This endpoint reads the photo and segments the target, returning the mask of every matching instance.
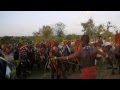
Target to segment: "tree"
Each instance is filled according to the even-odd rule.
[[[10,36],[5,36],[1,38],[0,42],[3,44],[8,44],[12,42],[12,37]]]
[[[83,26],[83,31],[84,33],[89,35],[91,39],[94,39],[95,41],[98,36],[102,36],[106,41],[110,41],[111,40],[109,39],[113,37],[113,33],[109,31],[111,30],[109,30],[109,29],[114,26],[110,24],[112,23],[109,21],[108,23],[107,21],[107,25],[103,25],[101,24],[97,26],[95,25],[92,19],[89,19],[87,22],[83,23],[80,24]]]
[[[46,40],[47,40],[51,39],[53,35],[53,31],[51,27],[47,25],[48,26],[43,26],[43,28],[41,30],[42,37]]]
[[[29,40],[27,37],[23,36],[21,38],[20,36],[19,43],[26,44],[30,41]]]
[[[83,34],[87,34],[91,37],[89,38],[94,38],[94,36],[96,32],[95,25],[93,21],[93,19],[89,19],[87,22],[83,23],[80,24],[83,26],[83,30],[81,30],[85,33]]]
[[[53,30],[49,25],[45,25],[47,26],[43,26],[41,29],[40,27],[38,32],[33,32],[34,39],[35,43],[38,43],[50,40],[51,38],[52,40],[53,34]]]
[[[71,40],[80,39],[80,36],[75,34],[70,34],[66,35],[66,39],[65,37],[66,40]]]
[[[58,37],[62,37],[66,34],[64,32],[65,28],[65,24],[61,22],[59,22],[55,24],[55,28],[54,28],[56,33]]]
[[[67,35],[66,36],[67,41],[68,40],[72,40],[73,38],[71,34]]]
[[[114,33],[110,32],[110,28],[114,27],[113,28],[115,27],[112,25],[111,24],[110,20],[109,22],[108,20],[106,28],[103,35],[106,41],[111,41],[111,38],[113,41],[113,34]]]
[[[113,34],[114,33],[110,32],[110,28],[114,26],[110,24],[112,23],[111,22],[107,22],[107,25],[101,25],[101,23],[98,27],[97,25],[97,33],[98,37],[99,35],[103,37],[104,40],[109,41],[113,40]]]
[[[94,34],[95,38],[94,37],[95,40],[95,42],[100,35],[102,37],[104,33],[105,29],[104,25],[100,24],[101,25],[95,26],[95,31],[94,32],[95,36]]]

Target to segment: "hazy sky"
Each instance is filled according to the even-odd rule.
[[[109,21],[111,21],[113,25],[115,25],[119,27],[120,21],[120,11],[0,11],[0,36],[26,36],[33,35],[31,34],[35,31],[38,31],[39,27],[42,27],[44,25],[53,25],[58,22],[63,22],[66,26],[66,33],[69,34],[75,33],[76,34],[82,34],[82,31],[81,22],[85,22],[90,18],[92,18],[96,24],[105,24]]]

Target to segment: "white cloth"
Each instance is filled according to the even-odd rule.
[[[10,78],[11,70],[9,66],[7,64],[6,69],[6,78],[9,79]]]
[[[70,54],[71,52],[71,50],[69,46],[67,44],[67,48],[69,52]]]
[[[103,52],[103,51],[100,47],[98,50],[102,52]],[[97,54],[97,57],[103,57],[99,54]]]
[[[95,58],[95,65],[97,65],[97,60]]]
[[[6,61],[7,65],[6,66],[6,72],[5,76],[8,80],[9,79],[12,71],[8,65],[9,63],[5,58],[1,57],[0,58],[0,59]]]
[[[105,46],[111,45],[111,43],[109,42],[105,42],[104,45]]]

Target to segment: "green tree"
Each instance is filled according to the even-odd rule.
[[[83,23],[81,23],[81,24],[83,28],[83,30],[81,30],[85,33],[83,34],[87,34],[91,37],[89,38],[94,38],[94,36],[96,32],[95,23],[94,25],[93,19],[89,19],[87,22]]]
[[[67,37],[64,39],[68,40],[72,40],[79,39],[81,37],[79,35],[73,34],[69,34],[65,36]]]
[[[108,24],[107,25],[103,25],[101,24],[97,26],[95,24],[93,21],[93,19],[89,19],[87,22],[83,23],[80,24],[83,26],[83,30],[84,34],[88,34],[89,35],[91,39],[96,40],[98,36],[103,36],[101,37],[107,41],[109,41],[113,40],[113,34],[114,33],[110,32],[110,28],[114,27],[113,26],[113,24],[112,26],[110,21],[106,23]]]
[[[38,43],[50,40],[53,38],[53,30],[49,25],[45,25],[47,26],[42,26],[44,27],[40,28],[38,32],[33,32],[34,40],[35,43]]]
[[[48,40],[52,39],[53,34],[53,30],[50,26],[46,25],[48,26],[42,26],[44,27],[40,30],[43,38],[45,39],[43,40]]]
[[[1,38],[1,43],[3,44],[7,44],[12,42],[12,37],[8,36],[5,36]]]
[[[114,29],[114,25],[111,25],[111,23],[112,22],[108,21],[106,27],[105,25],[106,28],[104,30],[103,36],[106,41],[112,41],[113,40],[113,36],[114,36],[113,32],[110,32],[110,28],[113,29]]]
[[[66,34],[64,32],[65,28],[65,24],[61,22],[57,22],[59,23],[56,23],[54,29],[58,37],[62,37]]]

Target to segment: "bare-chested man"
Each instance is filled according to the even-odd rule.
[[[55,59],[60,60],[68,60],[73,58],[78,57],[80,58],[80,62],[82,66],[82,72],[80,78],[83,79],[96,79],[97,74],[96,73],[95,63],[94,65],[97,54],[99,54],[105,57],[107,54],[98,50],[97,48],[94,48],[89,45],[89,36],[87,35],[83,35],[81,38],[81,44],[83,48],[79,51],[74,53],[75,54],[72,54],[68,56],[59,57],[55,57]]]

